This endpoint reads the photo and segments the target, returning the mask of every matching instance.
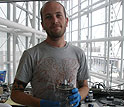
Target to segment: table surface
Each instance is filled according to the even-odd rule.
[[[11,98],[7,98],[9,99],[4,103],[11,105],[21,105],[17,103],[16,103],[11,100]]]

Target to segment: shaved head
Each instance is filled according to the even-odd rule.
[[[66,17],[66,12],[64,7],[61,3],[54,1],[49,1],[45,3],[42,7],[40,11],[41,19],[43,22],[43,11],[45,7],[49,4],[53,2],[57,3],[62,6],[65,17]]]

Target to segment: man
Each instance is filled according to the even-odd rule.
[[[83,51],[79,48],[72,45],[68,43],[64,40],[64,34],[68,23],[68,19],[66,16],[65,10],[63,6],[59,3],[55,1],[50,1],[46,3],[45,3],[41,10],[41,16],[42,22],[41,22],[43,29],[47,32],[47,36],[46,40],[37,45],[32,48],[27,50],[24,52],[20,61],[16,76],[14,81],[11,96],[12,100],[18,103],[34,107],[59,107],[60,103],[58,98],[55,93],[57,85],[61,84],[66,80],[68,83],[73,84],[74,88],[75,87],[72,91],[72,95],[67,97],[68,98],[70,102],[68,103],[73,104],[73,107],[77,107],[78,106],[80,101],[84,99],[87,95],[89,90],[87,82],[88,77],[89,79],[88,67],[87,69],[86,59]],[[33,95],[31,96],[27,94],[23,93],[26,86],[30,81],[31,83]]]

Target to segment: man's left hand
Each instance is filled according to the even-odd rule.
[[[71,104],[75,105],[72,107],[77,107],[78,106],[80,101],[81,101],[81,97],[79,92],[78,89],[79,88],[76,88],[72,89],[72,95],[70,97],[69,95],[70,103]]]

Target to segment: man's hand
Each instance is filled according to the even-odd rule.
[[[55,101],[46,100],[42,99],[40,102],[40,107],[60,107],[60,106],[59,102]]]
[[[78,106],[80,101],[81,101],[81,97],[79,92],[78,89],[79,88],[76,88],[72,89],[72,95],[70,97],[69,95],[70,103],[71,104],[75,105],[72,107],[77,107]]]

